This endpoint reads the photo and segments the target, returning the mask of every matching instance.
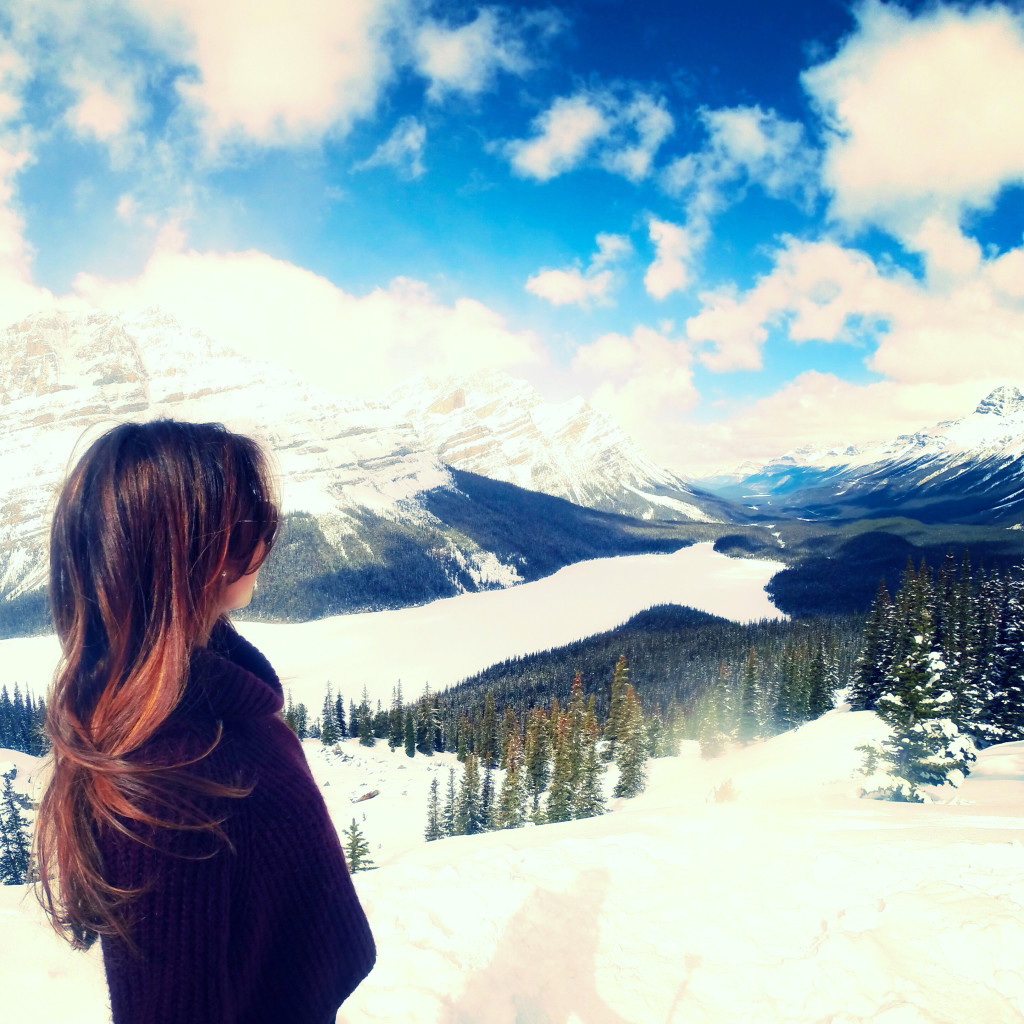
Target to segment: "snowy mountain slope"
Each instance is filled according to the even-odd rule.
[[[412,1019],[430,1024],[512,1024],[517,1021],[587,1024],[816,1024],[820,1021],[943,1024],[953,1021],[1017,1024],[1024,1014],[1024,988],[1018,956],[1024,937],[1024,743],[988,748],[959,792],[947,789],[940,805],[901,805],[856,799],[856,746],[879,731],[874,713],[836,711],[791,733],[702,762],[695,744],[685,744],[680,757],[651,762],[648,791],[634,800],[615,800],[604,817],[425,843],[420,836],[431,778],[445,783],[454,755],[414,758],[345,740],[336,755],[307,740],[306,753],[339,830],[357,818],[379,869],[354,876],[378,943],[378,965],[337,1016],[342,1024]],[[47,931],[32,897],[14,886],[0,889],[0,935],[5,1006],[21,1024],[104,1024],[109,1020],[98,951],[75,955]],[[731,779],[736,799],[717,803],[714,792]],[[376,798],[352,804],[367,788],[380,790]]]
[[[971,415],[874,445],[839,448],[799,448],[755,470],[750,466],[736,479],[716,478],[715,487],[721,493],[779,511],[820,517],[899,514],[929,522],[998,523],[1012,526],[1024,521],[1024,395],[1016,388],[1004,385],[984,398]]]
[[[478,502],[469,483],[453,479],[452,471],[425,446],[407,421],[378,405],[342,398],[281,371],[239,356],[154,309],[125,315],[52,313],[33,316],[0,332],[0,598],[40,595],[45,573],[48,522],[57,487],[73,455],[101,430],[123,420],[165,416],[188,420],[213,420],[258,437],[272,452],[279,470],[285,513],[306,515],[293,523],[292,542],[272,555],[257,605],[265,608],[302,590],[302,604],[288,613],[307,617],[335,607],[366,607],[422,601],[445,594],[510,585],[538,573],[537,551],[547,551],[546,572],[581,557],[640,549],[618,516],[599,523],[588,510],[578,509],[579,527],[571,527],[572,511],[543,509],[531,528],[532,546],[514,542],[496,520],[489,532],[491,547],[476,542],[462,526],[454,527],[429,509],[423,495],[451,492],[471,507]],[[402,582],[402,591],[375,593],[382,575]],[[560,521],[562,534],[546,536],[547,522]],[[568,541],[589,531],[590,543],[581,546]],[[508,506],[526,501],[507,495]]]
[[[446,464],[569,500],[581,505],[646,518],[729,522],[744,517],[738,509],[706,492],[698,490],[678,476],[654,463],[609,417],[579,397],[560,404],[546,402],[534,388],[497,370],[461,377],[434,379],[422,375],[411,379],[381,398],[380,404],[409,427],[425,449],[435,453]]]

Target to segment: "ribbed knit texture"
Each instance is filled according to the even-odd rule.
[[[280,682],[264,656],[228,626],[218,624],[208,646],[193,653],[185,696],[163,730],[136,755],[149,763],[164,764],[195,757],[211,744],[219,721],[224,731],[217,746],[190,769],[193,774],[224,783],[254,786],[250,795],[239,798],[192,796],[193,803],[207,818],[224,819],[222,828],[231,845],[207,832],[164,829],[144,833],[152,846],[106,829],[99,837],[106,879],[116,885],[147,888],[130,906],[132,936],[140,951],[137,956],[116,939],[104,935],[102,942],[114,1024],[326,1024],[375,963],[375,944],[348,872],[339,840],[299,742],[278,714],[283,704]]]

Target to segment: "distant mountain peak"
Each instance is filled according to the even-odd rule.
[[[976,414],[991,414],[1002,416],[1024,411],[1024,395],[1016,386],[1004,385],[995,389],[979,403],[975,411]]]

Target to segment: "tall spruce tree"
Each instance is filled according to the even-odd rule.
[[[404,739],[405,751],[406,755],[411,758],[415,757],[416,749],[415,744],[416,734],[415,723],[412,710],[410,707],[405,713]]]
[[[373,715],[371,711],[367,688],[364,684],[362,695],[362,699],[357,712],[359,744],[363,746],[372,747],[376,745],[376,737],[374,731]]]
[[[546,821],[552,823],[571,820],[573,815],[574,795],[574,784],[571,746],[568,736],[569,729],[567,715],[559,713],[558,722],[558,729],[554,746],[553,767],[545,812]]]
[[[457,834],[457,824],[458,802],[455,779],[455,768],[450,767],[445,803],[442,813],[442,825],[444,836],[450,836]]]
[[[1017,580],[1006,583],[998,628],[982,682],[983,696],[979,722],[975,731],[984,745],[1024,739],[1024,584]]]
[[[876,703],[876,712],[891,729],[891,735],[878,746],[865,745],[865,773],[869,776],[864,786],[866,794],[900,801],[921,802],[924,798],[920,787],[954,781],[966,773],[975,756],[973,745],[949,715],[955,699],[943,681],[946,667],[936,643],[931,609],[932,593],[926,566],[919,571],[908,570],[894,604],[896,633],[892,648],[900,654],[894,661]]]
[[[623,702],[623,712],[616,753],[616,765],[619,770],[619,779],[612,794],[617,797],[634,797],[645,790],[647,778],[646,766],[647,758],[647,749],[643,717],[641,712],[640,705],[631,685],[627,685],[626,695]]]
[[[525,761],[523,748],[517,730],[510,735],[506,753],[506,771],[498,801],[495,819],[495,827],[502,829],[522,827],[526,819],[526,807],[529,794],[527,785]]]
[[[608,704],[609,710],[604,732],[604,737],[607,742],[604,755],[606,761],[614,759],[616,746],[618,742],[622,726],[623,706],[626,690],[630,678],[628,662],[624,654],[620,654],[614,669],[609,691]]]
[[[338,729],[336,717],[336,706],[332,694],[330,682],[328,683],[321,716],[320,739],[322,744],[330,746],[338,742],[341,737]]]
[[[425,837],[428,842],[444,837],[444,831],[439,800],[438,781],[436,774],[432,778],[429,792],[427,822],[425,832]]]
[[[28,827],[16,802],[13,787],[14,771],[3,775],[3,791],[0,800],[0,884],[11,885],[19,885],[27,882],[30,862],[30,843]]]
[[[457,803],[455,817],[455,833],[462,835],[478,834],[483,831],[485,822],[482,805],[480,786],[479,765],[475,754],[470,753],[465,761],[462,781]]]
[[[393,697],[388,720],[388,740],[389,748],[393,751],[405,743],[405,718],[402,699],[401,684],[399,683],[393,692]]]
[[[533,798],[533,810],[537,810],[541,793],[546,789],[550,775],[551,743],[545,711],[541,705],[536,705],[530,712],[527,723],[525,751],[525,764],[529,790]]]
[[[580,818],[593,817],[604,813],[606,808],[602,780],[607,768],[598,751],[597,746],[600,731],[596,718],[593,699],[589,701],[584,725],[585,729],[585,738],[575,810],[575,817]]]

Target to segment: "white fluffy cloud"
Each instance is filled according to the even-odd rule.
[[[649,175],[657,150],[674,129],[674,122],[663,101],[642,91],[635,91],[623,99],[609,89],[580,92],[568,97],[559,97],[532,122],[532,137],[505,143],[503,148],[515,172],[521,176],[544,181],[573,170],[592,158],[605,169],[637,183]]]
[[[417,70],[429,80],[428,97],[437,103],[450,93],[461,93],[472,97],[490,87],[499,72],[521,75],[531,67],[519,26],[511,24],[495,8],[481,8],[473,21],[454,29],[433,20],[427,20],[417,32],[413,46]]]
[[[970,243],[957,236],[950,243],[953,253],[936,275],[920,282],[904,271],[882,270],[865,254],[830,241],[806,242],[789,239],[777,255],[775,267],[743,295],[728,290],[702,294],[703,310],[687,322],[687,335],[693,342],[711,345],[700,358],[712,370],[760,367],[762,347],[772,326],[786,332],[793,341],[860,342],[865,328],[878,337],[876,350],[867,357],[870,367],[891,380],[908,384],[952,385],[970,379],[1017,378],[1021,364],[1020,346],[1024,333],[1024,285],[1019,274],[1024,267],[1024,248],[986,260],[975,259]],[[943,238],[945,229],[939,224],[933,228]]]
[[[690,284],[692,262],[696,252],[704,244],[704,233],[692,227],[685,227],[652,217],[649,223],[650,237],[655,246],[656,254],[644,277],[645,286],[649,294],[658,299],[664,299],[674,291],[685,289]]]
[[[909,241],[929,216],[939,216],[955,224],[966,210],[988,207],[1003,186],[1024,180],[1024,18],[1005,5],[931,6],[915,17],[898,5],[869,0],[856,9],[858,26],[833,59],[803,73],[803,84],[829,126],[823,180],[833,194],[832,214],[855,227],[873,223]]]
[[[410,116],[402,117],[387,139],[378,146],[368,159],[356,165],[356,170],[363,170],[383,166],[393,167],[401,178],[412,180],[423,175],[426,169],[422,159],[426,141],[426,128],[417,118]]]
[[[505,149],[514,170],[519,175],[545,181],[575,168],[588,156],[596,141],[608,135],[611,125],[600,105],[584,93],[569,97],[560,97],[533,121],[534,134],[531,138],[507,143]]]
[[[784,119],[775,112],[755,106],[703,110],[699,113],[708,136],[703,148],[673,160],[660,172],[660,184],[667,193],[683,201],[684,225],[651,220],[651,236],[657,247],[657,256],[648,273],[647,290],[658,299],[689,286],[697,258],[711,237],[713,217],[744,196],[748,188],[755,185],[774,198],[787,198],[805,206],[815,194],[818,155],[808,144],[802,124]]]
[[[200,328],[221,343],[256,358],[285,365],[299,375],[345,394],[367,394],[389,387],[415,372],[463,372],[490,367],[528,367],[544,360],[538,340],[531,332],[511,330],[501,316],[478,301],[462,297],[449,305],[435,299],[424,284],[402,278],[357,298],[317,274],[257,251],[229,253],[187,251],[179,234],[168,229],[140,276],[119,282],[81,274],[74,282],[75,298],[89,305],[113,311],[151,306],[162,307],[186,324]]]
[[[195,67],[194,79],[178,79],[180,96],[194,109],[210,148],[234,142],[280,145],[309,143],[330,131],[345,133],[355,121],[372,113],[393,68],[386,35],[406,16],[406,0],[307,0],[299,5],[282,0],[263,0],[255,10],[250,0],[135,0],[158,24],[162,40],[178,40],[184,45],[179,57]]]
[[[579,266],[560,269],[545,269],[530,277],[525,284],[526,290],[556,305],[574,304],[586,307],[592,304],[606,304],[610,301],[609,294],[616,281],[616,275],[610,267],[632,254],[632,246],[627,236],[604,233],[599,233],[596,238],[598,249],[593,255],[587,268],[582,270]]]
[[[1008,379],[976,377],[952,384],[905,384],[889,381],[858,385],[829,373],[806,371],[772,394],[745,404],[736,403],[736,411],[715,422],[701,424],[700,430],[685,433],[685,446],[678,451],[678,464],[684,471],[702,475],[730,471],[745,461],[762,462],[797,448],[814,445],[839,447],[876,442],[917,431],[939,421],[968,415],[992,387]]]
[[[665,458],[673,449],[673,439],[698,397],[694,386],[690,355],[685,341],[671,339],[664,333],[641,325],[628,336],[610,332],[577,349],[571,368],[575,384],[589,389],[591,403],[612,415],[623,428],[657,458]]]

